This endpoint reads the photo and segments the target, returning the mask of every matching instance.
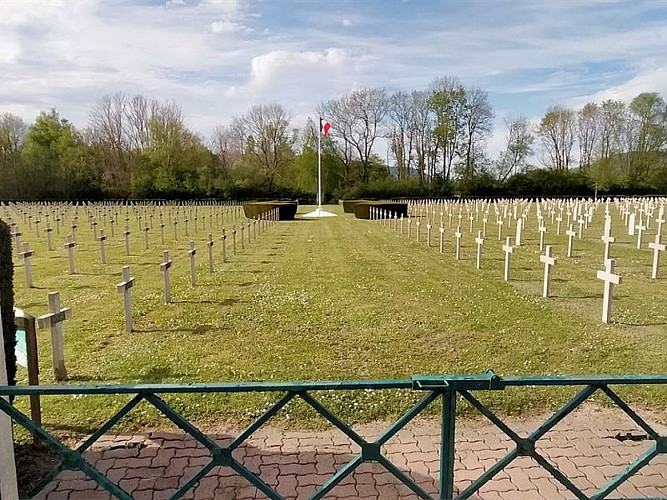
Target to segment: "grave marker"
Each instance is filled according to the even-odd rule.
[[[101,262],[102,264],[106,264],[105,246],[105,242],[107,238],[104,230],[101,230],[98,239],[100,243],[100,254]]]
[[[522,239],[523,221],[522,217],[517,220],[515,236],[515,243],[516,247],[521,246]]]
[[[48,222],[47,223],[45,230],[47,241],[47,250],[49,251],[53,251],[52,241],[51,234],[53,230]]]
[[[440,234],[439,247],[440,253],[443,253],[444,251],[444,235],[445,231],[442,221],[439,230]]]
[[[643,242],[643,233],[646,229],[646,226],[643,225],[643,221],[641,217],[640,216],[639,224],[636,225],[635,228],[637,231],[637,241],[636,248],[640,250]]]
[[[604,258],[603,262],[606,262],[610,257],[610,245],[615,242],[615,238],[611,236],[611,219],[606,219],[605,224],[604,233],[601,239],[604,243]]]
[[[622,278],[620,275],[614,274],[615,266],[615,259],[608,259],[605,264],[605,271],[597,271],[597,278],[604,281],[604,291],[603,300],[602,321],[608,324],[611,320],[611,310],[613,291],[613,285],[618,285],[622,283]]]
[[[222,244],[222,249],[223,263],[227,262],[227,258],[226,241],[227,237],[225,229],[223,227],[221,236]]]
[[[635,235],[636,223],[636,217],[635,213],[630,213],[629,217],[628,228],[628,234],[629,236],[633,236]]]
[[[210,273],[214,273],[214,264],[213,243],[214,245],[213,237],[212,233],[209,233],[208,236],[207,247],[208,245],[208,251],[209,269]]]
[[[27,288],[33,288],[32,275],[31,263],[30,259],[34,256],[34,251],[30,250],[30,243],[23,243],[23,251],[18,255],[23,259],[25,275],[26,285]]]
[[[509,281],[510,275],[511,256],[513,252],[513,248],[511,242],[511,237],[506,237],[506,243],[501,247],[505,253],[504,272],[504,281]]]
[[[462,235],[461,228],[459,225],[455,233],[456,239],[456,260],[460,260],[460,253],[461,239]]]
[[[118,292],[123,294],[124,301],[125,323],[126,332],[130,334],[133,330],[133,320],[131,294],[131,290],[135,284],[135,278],[131,277],[129,266],[124,266],[122,269],[122,275],[123,281],[116,286]]]
[[[160,271],[163,272],[164,278],[164,292],[165,304],[171,304],[171,297],[170,274],[170,269],[173,263],[170,258],[168,250],[163,250],[163,263],[160,264]]]
[[[576,233],[573,229],[572,223],[571,225],[570,223],[569,228],[566,232],[567,237],[568,235],[567,257],[570,258],[572,257],[573,246],[573,242],[575,235],[576,237]]]
[[[124,233],[125,247],[126,255],[130,256],[130,231],[128,223],[127,225],[126,223]]]
[[[49,314],[44,315],[37,318],[39,329],[50,328],[51,336],[52,354],[54,375],[57,381],[63,381],[67,380],[67,373],[65,365],[62,326],[63,321],[71,319],[71,308],[61,309],[59,292],[53,292],[48,294],[49,306]]]
[[[658,275],[659,267],[660,252],[666,250],[666,245],[662,243],[661,239],[662,237],[659,232],[655,237],[655,241],[648,244],[649,248],[654,250],[653,256],[652,273],[652,279],[657,279]]]
[[[540,261],[544,263],[544,267],[543,297],[547,299],[550,295],[550,291],[552,274],[552,267],[555,265],[557,258],[553,257],[551,245],[547,245],[546,248],[545,255],[540,255]]]
[[[190,240],[190,250],[187,252],[190,257],[191,282],[191,285],[193,288],[196,284],[196,269],[195,262],[196,250],[195,246],[194,241]]]
[[[477,269],[481,269],[482,248],[484,240],[483,241],[482,231],[478,231],[478,236],[474,239],[477,244],[476,266]]]
[[[69,274],[71,275],[75,274],[74,255],[74,247],[76,247],[76,243],[71,235],[68,238],[68,242],[64,244],[64,248],[68,251],[68,256]]]

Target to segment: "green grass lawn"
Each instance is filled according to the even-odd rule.
[[[559,259],[554,271],[553,298],[541,298],[543,268],[539,260],[537,223],[534,204],[521,247],[514,250],[511,283],[503,282],[503,256],[495,222],[489,222],[480,271],[476,269],[474,239],[481,220],[471,235],[464,217],[461,261],[454,260],[454,228],[446,230],[444,255],[439,253],[437,223],[428,249],[423,226],[421,243],[375,221],[357,220],[337,207],[326,207],[340,217],[318,220],[282,221],[232,255],[231,234],[227,246],[229,262],[222,264],[220,234],[223,227],[230,233],[232,220],[207,217],[207,229],[191,227],[188,239],[180,222],[178,241],[174,241],[172,227],[165,228],[165,246],[161,246],[156,216],[148,251],[133,216],[132,256],[126,256],[121,231],[107,241],[107,265],[100,265],[99,248],[81,208],[76,257],[77,275],[68,276],[64,231],[54,238],[55,251],[46,251],[46,240],[22,223],[23,241],[29,241],[37,254],[33,261],[34,289],[25,289],[22,263],[16,262],[15,277],[16,305],[36,316],[47,313],[47,292],[60,291],[63,306],[73,309],[73,318],[65,324],[65,354],[70,383],[165,383],[405,378],[415,374],[479,373],[491,368],[501,375],[519,375],[664,373],[667,356],[667,255],[661,279],[650,280],[652,253],[645,245],[654,238],[655,225],[646,233],[644,249],[638,250],[612,205],[614,244],[611,251],[624,282],[615,289],[612,326],[600,322],[603,283],[596,279],[596,271],[603,268],[601,240],[604,206],[600,207],[582,240],[575,240],[574,258],[565,258],[566,235],[557,236],[548,219],[547,242]],[[198,422],[245,421],[274,401],[275,394],[181,396],[167,397],[177,410]],[[109,417],[128,397],[43,397],[44,424],[56,430],[86,432]],[[321,395],[323,401],[348,420],[361,421],[396,416],[420,395],[407,391],[363,391]],[[504,413],[544,411],[573,393],[574,389],[524,389],[484,395],[484,399]],[[129,265],[137,284],[133,291],[135,333],[125,334],[121,295],[116,290],[123,265]],[[667,408],[667,388],[640,388],[624,391],[632,401],[659,409]],[[164,425],[158,413],[143,403],[120,423],[127,428]],[[173,304],[164,306],[160,265],[163,249],[169,249],[174,263],[172,270]],[[49,332],[39,331],[41,383],[52,384]],[[281,414],[282,418],[309,424],[313,412],[296,401]],[[190,287],[188,248],[190,238],[197,243],[198,286]],[[205,242],[209,231],[215,235],[216,271],[209,272]],[[19,369],[19,383],[27,383],[25,370]],[[23,398],[16,403],[27,412],[27,401]],[[301,206],[299,214],[313,209]],[[514,236],[514,226],[504,234]]]

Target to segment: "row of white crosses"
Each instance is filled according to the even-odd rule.
[[[118,292],[123,294],[124,302],[125,320],[126,332],[131,333],[133,329],[131,290],[135,285],[135,278],[130,275],[129,266],[124,266],[122,271],[123,275],[123,281],[116,286]],[[170,274],[173,263],[168,250],[163,250],[163,261],[159,265],[159,269],[163,273],[164,285],[164,296],[165,304],[172,304],[171,294],[172,292]],[[190,279],[192,287],[196,286],[197,281],[196,276],[196,260],[197,250],[194,241],[191,239],[188,252],[190,263]],[[258,219],[254,219],[253,222],[260,222],[259,229],[260,233],[271,225],[275,224],[278,219],[277,209],[262,216]],[[210,274],[214,272],[214,250],[213,252],[214,241],[212,233],[209,233],[207,242],[208,252],[208,266]],[[223,229],[222,240],[222,251],[223,261],[227,261],[226,244],[226,234]],[[236,227],[234,224],[232,232],[234,239],[234,255],[236,255]],[[258,233],[254,232],[252,237],[256,238]],[[247,236],[250,237],[249,231]]]
[[[109,214],[112,237],[114,232],[114,223],[121,218],[121,211],[125,209],[125,228],[123,232],[126,254],[130,256],[130,230],[129,223],[131,219],[129,210],[133,210],[135,219],[141,221],[142,217],[147,218],[150,210],[151,226],[153,214],[159,211],[160,221],[162,217],[162,210],[169,211],[170,216],[174,213],[177,220],[181,210],[185,213],[186,207],[180,206],[144,206],[131,207],[126,205],[92,204],[85,206],[79,206],[63,204],[47,205],[21,204],[2,205],[5,214],[0,213],[0,218],[6,219],[11,225],[17,257],[23,261],[27,288],[33,288],[31,259],[35,254],[34,250],[21,241],[22,234],[15,219],[7,208],[11,207],[17,214],[16,220],[21,220],[37,228],[36,236],[40,238],[39,227],[40,219],[46,219],[47,226],[45,230],[48,251],[53,251],[49,219],[56,221],[58,234],[60,234],[60,226],[72,217],[72,230],[63,246],[67,254],[69,275],[76,274],[75,257],[75,250],[78,245],[76,237],[79,221],[79,210],[85,208],[95,241],[100,243],[100,262],[106,265],[106,242],[108,237],[104,229],[99,230],[96,214],[106,219]],[[196,223],[199,208],[208,209],[208,215],[212,222],[214,212],[218,222],[222,213],[222,220],[236,218],[241,215],[241,207],[229,204],[206,206],[194,206],[194,217]],[[149,228],[147,224],[144,228],[145,249],[149,249]],[[187,207],[188,211],[192,213],[193,207]],[[205,221],[205,214],[201,217]],[[248,239],[250,233],[248,228]]]
[[[582,238],[584,228],[591,222],[595,211],[600,204],[587,201],[552,202],[545,200],[537,205],[537,213],[540,251],[545,251],[539,258],[544,265],[543,296],[549,298],[550,292],[552,270],[557,260],[550,245],[545,245],[546,227],[542,210],[550,214],[552,222],[556,219],[558,235],[563,217],[563,211],[567,209],[567,256],[572,258],[574,237]],[[610,245],[616,240],[611,234],[611,218],[609,212],[609,200],[607,200],[605,211],[605,224],[603,236],[605,269],[597,273],[598,278],[605,281],[602,320],[606,323],[611,322],[611,304],[614,285],[621,284],[623,278],[615,273],[615,261],[610,258]],[[652,279],[657,279],[661,252],[666,250],[661,238],[661,229],[664,222],[664,199],[658,202],[654,199],[643,202],[652,205],[652,209],[639,207],[640,215],[643,211],[649,218],[654,208],[660,203],[655,221],[657,225],[657,233],[654,241],[648,245],[653,251]],[[508,213],[519,213],[521,217],[514,217],[516,224],[515,245],[521,246],[522,227],[530,209],[530,202],[523,205],[523,215],[521,202],[512,205],[506,204],[502,210],[503,215],[497,219],[499,230],[499,239],[502,235],[502,222]],[[480,270],[484,236],[490,203],[481,202],[482,211],[486,208],[483,220],[483,230],[479,231],[474,241],[477,245],[476,266]],[[425,213],[428,218],[427,227],[430,235],[431,222],[429,217],[436,216],[435,204],[427,202],[411,204],[410,213],[421,216]],[[502,248],[505,253],[504,280],[508,281],[510,276],[511,256],[514,250],[509,236]],[[649,225],[644,226],[641,218],[639,224],[635,224],[631,212],[625,208],[629,227],[639,230],[637,248],[641,248],[641,234]],[[449,202],[441,202],[440,252],[443,252],[444,233],[443,216]],[[456,240],[456,259],[460,259],[460,242],[463,233],[458,225],[455,234]],[[470,204],[467,209],[471,219],[470,232],[472,232],[473,211]],[[463,219],[462,208],[459,203],[459,222]],[[385,214],[377,212],[374,218],[382,219]],[[413,222],[408,218],[408,237]],[[419,218],[416,223],[418,242],[420,222]],[[579,226],[576,232],[571,221],[575,221]],[[449,206],[449,217],[451,221],[453,215],[451,206]],[[403,234],[403,221],[401,217],[400,226]],[[431,240],[427,235],[428,247]],[[559,217],[554,217],[557,209]],[[478,201],[473,205],[480,206]]]

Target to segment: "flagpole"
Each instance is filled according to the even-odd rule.
[[[322,120],[319,116],[318,140],[318,193],[317,197],[318,205],[318,210],[322,210],[322,202],[321,179],[321,144],[322,124]]]
[[[327,130],[323,129],[322,118],[319,116],[318,142],[317,164],[318,170],[317,175],[318,179],[317,194],[317,209],[311,212],[305,214],[301,217],[308,218],[317,218],[336,217],[337,215],[333,213],[322,210],[322,177],[321,154],[321,143],[322,133],[328,131],[331,126],[325,122]]]

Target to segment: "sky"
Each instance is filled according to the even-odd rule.
[[[486,89],[496,114],[494,132],[488,144],[491,157],[503,148],[505,116],[522,114],[537,122],[549,106],[560,104],[577,107],[587,102],[611,98],[629,101],[641,92],[658,92],[667,98],[667,1],[489,0],[0,0],[0,113],[11,112],[31,123],[40,111],[55,108],[78,127],[86,127],[91,108],[102,96],[120,91],[174,101],[182,107],[189,128],[205,136],[257,104],[280,103],[291,113],[295,128],[304,125],[308,117],[315,117],[318,104],[359,88],[384,87],[387,91],[425,89],[435,77],[454,75],[466,85]]]

